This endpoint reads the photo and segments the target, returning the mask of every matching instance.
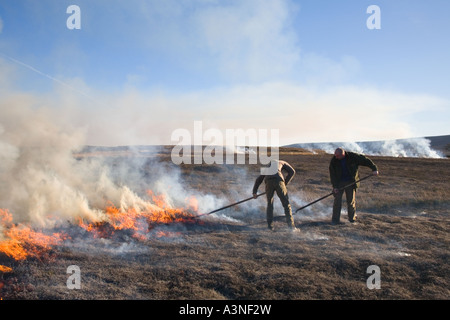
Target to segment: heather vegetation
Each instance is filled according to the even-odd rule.
[[[42,256],[34,256],[18,262],[0,253],[0,264],[11,268],[10,272],[0,272],[0,296],[4,299],[264,299],[286,300],[307,299],[448,299],[450,283],[448,266],[450,242],[448,159],[372,157],[381,174],[364,181],[357,193],[357,208],[358,222],[354,224],[347,222],[343,211],[340,225],[331,225],[332,196],[293,215],[298,232],[287,229],[279,199],[275,198],[275,231],[268,230],[265,221],[265,199],[261,197],[205,217],[197,221],[169,223],[154,226],[145,237],[137,238],[125,230],[120,230],[107,237],[90,237],[84,229],[65,226],[57,230],[66,232],[71,237]],[[175,166],[170,160],[170,148],[163,148],[157,152],[144,155],[141,169],[150,173],[145,177],[150,181],[156,165],[162,173],[177,170],[177,181],[183,188],[172,186],[172,190],[199,194],[199,203],[209,201],[211,209],[249,197],[253,183],[259,173],[259,165],[187,165]],[[328,166],[331,155],[320,152],[315,154],[298,148],[281,148],[280,157],[293,165],[297,173],[288,189],[293,210],[330,192]],[[81,271],[81,289],[67,288],[67,268],[71,265],[78,265]],[[373,264],[380,268],[381,288],[370,290],[367,286],[368,273],[367,268]],[[112,168],[120,168],[131,161],[127,150],[112,155],[104,152],[100,157],[110,157]],[[94,153],[79,154],[79,162],[86,158],[100,156]],[[370,174],[369,168],[360,168],[360,176]],[[139,188],[145,189],[146,181],[141,181]]]

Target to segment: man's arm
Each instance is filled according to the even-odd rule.
[[[356,157],[358,165],[369,167],[373,172],[378,174],[378,169],[374,162],[370,159],[364,155],[361,154],[357,154],[357,157]]]
[[[260,185],[263,181],[265,176],[264,175],[260,175],[256,180],[253,188],[253,192],[252,192],[254,196],[257,194],[257,191]]]
[[[284,163],[282,169],[283,170],[284,170],[288,173],[285,179],[285,183],[287,186],[290,181],[291,181],[295,174],[296,173],[294,168],[289,164],[288,163]]]

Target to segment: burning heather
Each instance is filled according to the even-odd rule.
[[[110,203],[103,211],[102,219],[94,221],[88,221],[80,217],[76,218],[70,226],[63,228],[63,232],[48,233],[34,229],[31,225],[13,223],[13,215],[6,209],[0,209],[0,253],[16,261],[21,261],[31,257],[42,258],[55,247],[63,245],[65,240],[71,239],[70,235],[76,227],[81,228],[86,231],[88,235],[94,239],[101,238],[111,239],[116,232],[126,232],[129,236],[137,241],[144,241],[153,236],[157,238],[171,236],[177,232],[158,230],[152,234],[151,231],[159,226],[178,224],[202,224],[201,220],[197,219],[196,211],[197,207],[195,198],[191,197],[186,198],[186,208],[173,208],[163,195],[155,195],[152,191],[148,191],[151,200],[147,201],[143,207],[137,207],[119,208]],[[11,268],[0,264],[0,272],[12,272]]]
[[[111,204],[107,206],[104,213],[105,217],[104,220],[86,223],[81,219],[78,220],[78,225],[87,231],[92,233],[94,237],[106,238],[112,236],[116,230],[126,230],[131,233],[132,237],[138,239],[146,239],[148,232],[160,225],[168,225],[176,223],[190,224],[193,223],[202,223],[196,217],[196,208],[191,205],[194,198],[188,198],[189,202],[187,208],[173,208],[168,202],[163,195],[156,196],[150,189],[148,193],[151,197],[153,201],[149,203],[143,208],[119,208]],[[163,235],[160,231],[158,234]]]
[[[246,196],[259,172],[258,166],[175,166],[170,161],[170,152],[134,152],[130,149],[114,149],[109,155],[93,149],[89,153],[81,151],[86,143],[82,132],[44,109],[25,107],[26,99],[12,99],[8,104],[0,105],[0,260],[0,299],[108,299],[127,298],[150,299],[266,299],[405,298],[447,298],[449,284],[447,266],[449,242],[448,233],[448,164],[446,159],[403,159],[379,157],[375,160],[382,173],[380,179],[367,180],[359,191],[359,223],[355,225],[349,223],[337,226],[329,224],[330,203],[325,202],[295,216],[295,222],[301,232],[286,232],[283,215],[277,221],[276,232],[268,232],[265,226],[264,199],[249,201],[232,217],[242,219],[237,224],[218,215],[208,219],[197,217]],[[298,174],[289,187],[293,209],[330,191],[328,168],[330,157],[325,154],[314,155],[294,148],[282,150],[281,155],[297,169]],[[382,290],[367,290],[365,273],[369,265],[379,265],[382,271]],[[67,267],[77,264],[83,271],[82,290],[72,290],[67,287]]]
[[[40,257],[73,237],[74,228],[81,229],[93,238],[111,238],[121,231],[136,240],[144,240],[151,236],[165,236],[164,232],[154,229],[160,225],[201,223],[199,219],[195,218],[198,207],[197,200],[181,187],[173,192],[166,190],[172,185],[177,185],[176,174],[167,170],[162,170],[158,163],[150,163],[131,157],[119,164],[111,162],[111,158],[106,158],[98,155],[81,159],[73,155],[85,145],[83,130],[73,127],[61,117],[55,120],[55,115],[44,108],[36,108],[19,99],[12,99],[7,107],[0,107],[0,178],[3,182],[0,187],[0,228],[0,257],[2,262],[5,256],[18,262],[31,257]],[[7,272],[10,268],[2,265],[0,271]],[[142,170],[143,166],[151,166],[152,170]],[[131,190],[128,186],[139,189],[139,192]],[[144,191],[150,189],[155,191]]]
[[[41,257],[53,246],[61,244],[65,236],[59,233],[55,233],[48,235],[34,230],[28,226],[21,224],[16,225],[12,223],[12,215],[6,210],[0,209],[0,230],[2,230],[0,241],[0,252],[13,259],[19,261],[27,259],[29,257]],[[0,266],[0,271],[7,272],[12,270],[11,268],[1,265]]]

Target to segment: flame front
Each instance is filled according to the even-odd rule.
[[[149,231],[159,225],[165,225],[175,223],[201,223],[192,212],[197,210],[198,205],[197,200],[193,197],[186,198],[186,209],[182,208],[173,208],[164,196],[156,196],[152,191],[147,192],[153,201],[148,203],[144,208],[119,208],[110,203],[104,210],[104,219],[100,221],[85,222],[81,217],[76,220],[78,226],[84,229],[95,238],[109,238],[116,232],[120,230],[131,232],[131,236],[139,240],[147,240]],[[52,247],[60,245],[69,236],[59,233],[55,233],[48,235],[34,230],[29,226],[22,224],[14,224],[12,215],[7,209],[0,209],[0,253],[18,261],[22,261],[30,257],[41,257],[45,252],[49,251]],[[176,232],[165,232],[157,230],[155,234],[157,238],[165,237],[179,234]],[[7,266],[0,265],[0,272],[4,273],[13,271]]]
[[[186,198],[186,205],[187,209],[181,208],[173,208],[164,195],[155,195],[150,189],[146,192],[152,198],[152,203],[148,203],[147,207],[141,208],[119,208],[110,203],[105,209],[105,213],[106,219],[99,222],[85,223],[80,219],[79,226],[92,233],[94,237],[98,237],[103,238],[111,236],[114,231],[121,230],[127,230],[132,232],[132,236],[138,239],[145,239],[145,234],[158,225],[165,225],[175,223],[190,223],[199,222],[191,212],[198,210],[197,202],[194,197]],[[159,238],[162,233],[158,233]]]
[[[12,222],[12,215],[8,210],[0,209],[0,226],[3,230],[3,234],[0,235],[0,252],[15,260],[24,260],[29,257],[39,257],[56,245],[60,244],[64,239],[64,235],[59,233],[55,233],[51,235],[47,235],[33,230],[29,227],[21,224],[15,225]],[[11,268],[0,265],[0,272],[11,272]]]

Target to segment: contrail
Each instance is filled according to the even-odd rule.
[[[43,76],[55,82],[68,88],[73,91],[86,97],[94,102],[98,104],[100,104],[99,102],[95,100],[95,99],[84,92],[79,90],[68,84],[60,80],[33,67],[25,63],[11,57],[5,54],[0,52],[0,55],[17,64],[22,66]]]

